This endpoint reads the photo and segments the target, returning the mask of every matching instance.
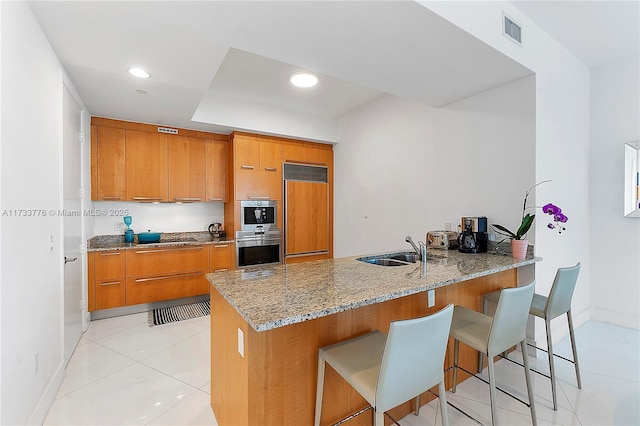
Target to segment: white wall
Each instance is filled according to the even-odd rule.
[[[219,202],[196,203],[186,204],[164,203],[159,204],[124,202],[101,202],[93,202],[95,209],[106,210],[108,215],[112,210],[117,214],[113,216],[95,216],[95,228],[89,232],[90,236],[97,235],[105,235],[124,234],[125,226],[123,222],[123,215],[119,215],[121,210],[127,211],[132,218],[132,223],[131,227],[136,233],[150,230],[154,232],[174,232],[207,231],[209,224],[214,222],[223,223],[224,214],[223,210],[224,204]]]
[[[581,262],[582,267],[572,305],[575,323],[579,325],[589,319],[590,258],[589,171],[589,138],[590,124],[589,110],[590,100],[589,69],[508,2],[460,1],[455,2],[421,1],[424,5],[459,27],[532,70],[536,73],[536,126],[536,151],[533,157],[523,158],[524,162],[535,164],[535,182],[551,179],[552,183],[542,185],[536,192],[538,205],[548,202],[560,205],[569,217],[568,230],[561,235],[551,232],[539,223],[535,230],[536,254],[545,259],[536,264],[536,287],[538,292],[545,294],[549,291],[557,268]],[[523,46],[519,47],[501,34],[501,23],[503,10],[523,26]],[[555,324],[554,338],[562,338],[567,328],[562,326],[562,321],[558,320]],[[543,335],[544,327],[537,326],[537,337]]]
[[[0,310],[2,345],[0,352],[1,424],[42,423],[63,376],[62,304],[63,300],[62,265],[62,218],[52,215],[26,217],[13,215],[13,209],[60,209],[62,204],[60,164],[61,160],[62,72],[59,62],[26,2],[0,2],[1,18],[1,97],[2,123],[1,191],[2,215]],[[49,250],[49,235],[53,236],[53,249]]]
[[[462,216],[487,216],[490,223],[500,223],[510,228],[517,227],[521,214],[522,198],[534,177],[534,163],[518,161],[523,156],[533,157],[535,136],[534,130],[534,77],[528,77],[439,109],[392,96],[380,98],[342,118],[340,143],[335,146],[335,211],[335,257],[411,248],[404,241],[405,235],[411,235],[415,241],[424,241],[426,231],[444,229],[446,223],[451,223],[454,230]]]
[[[634,328],[640,328],[638,305],[640,298],[640,218],[623,218],[624,143],[634,140],[640,140],[640,65],[637,59],[602,65],[591,70],[591,161],[590,165],[591,187],[590,209],[591,213],[591,258],[593,259],[591,279],[591,318]]]

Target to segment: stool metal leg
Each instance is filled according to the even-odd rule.
[[[446,390],[444,380],[438,384],[438,388],[440,404],[442,423],[443,426],[449,426],[448,417],[447,407],[446,394]]]
[[[496,403],[496,396],[495,375],[494,366],[492,357],[488,357],[488,369],[490,392],[490,403],[491,409],[492,423],[494,426],[498,424],[497,420]]]
[[[483,351],[479,353],[478,368],[478,373],[481,373],[483,369],[484,355]],[[483,313],[488,316],[489,308],[489,301],[485,296],[483,299]]]
[[[535,408],[535,404],[533,388],[530,371],[528,357],[526,354],[527,345],[526,344],[526,340],[521,341],[521,349],[523,353],[523,361],[528,394],[533,426],[537,426],[537,418]]]
[[[545,323],[547,338],[547,344],[548,348],[547,352],[548,356],[550,372],[550,377],[552,393],[553,404],[553,408],[556,412],[557,410],[556,380],[554,360],[551,333],[551,327],[549,319],[545,318]],[[525,353],[523,357],[527,355]]]
[[[570,309],[567,313],[568,323],[573,354],[574,364],[576,374],[577,384],[578,389],[582,389],[581,384],[581,380],[580,376],[578,360],[576,343],[575,338],[572,317]]]
[[[453,377],[453,381],[452,392],[454,393],[456,392],[457,380],[458,363],[459,355],[459,342],[458,340],[454,340],[454,362]]]
[[[323,396],[324,380],[325,366],[325,362],[323,358],[319,355],[318,360],[318,369],[317,382],[316,401],[314,422],[314,426],[320,426],[321,415]]]
[[[420,407],[420,395],[418,395],[415,399],[415,406],[414,415],[417,416],[419,415]]]

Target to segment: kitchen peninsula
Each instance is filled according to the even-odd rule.
[[[211,404],[219,425],[313,425],[318,348],[377,329],[387,333],[390,321],[428,315],[452,303],[480,311],[482,295],[495,290],[525,284],[533,278],[533,264],[541,259],[529,255],[523,260],[516,260],[511,257],[491,254],[463,254],[456,251],[441,251],[441,255],[428,261],[426,275],[420,262],[393,267],[368,264],[351,257],[272,267],[250,269],[207,275],[211,285]],[[334,423],[368,405],[329,367],[326,373],[322,424]],[[477,364],[477,352],[461,347],[461,364],[470,370]],[[411,401],[389,411],[394,418],[401,418],[413,410]],[[371,413],[350,420],[350,424],[371,424]],[[428,293],[434,289],[435,303],[428,308]],[[433,398],[425,393],[421,399],[423,404]],[[526,282],[519,282],[518,275],[526,276]],[[449,353],[444,366],[450,365]]]

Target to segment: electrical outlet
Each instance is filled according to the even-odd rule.
[[[445,223],[445,231],[451,231],[451,225],[452,227],[451,223]]]
[[[239,328],[238,329],[238,351],[241,356],[244,357],[244,335],[243,331]]]
[[[435,290],[428,290],[428,308],[434,307],[435,305]]]

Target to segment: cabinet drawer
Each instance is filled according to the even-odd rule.
[[[205,276],[205,272],[197,272],[195,273],[138,278],[126,278],[126,304],[131,305],[161,301],[206,294],[209,294],[209,283]]]
[[[125,305],[125,279],[118,279],[101,281],[97,281],[95,285],[95,308],[98,310],[120,307]]]
[[[224,244],[215,244],[210,246],[210,272],[221,272],[231,270],[231,252],[232,248],[231,244],[228,243]]]
[[[187,247],[128,250],[126,254],[126,273],[127,277],[136,277],[149,275],[154,276],[173,274],[184,272],[189,272],[207,270],[209,261],[209,254],[205,247],[201,246],[185,246]]]
[[[125,276],[125,255],[123,251],[117,250],[111,251],[100,251],[94,252],[95,270],[95,280],[97,282],[113,278],[121,278]]]

